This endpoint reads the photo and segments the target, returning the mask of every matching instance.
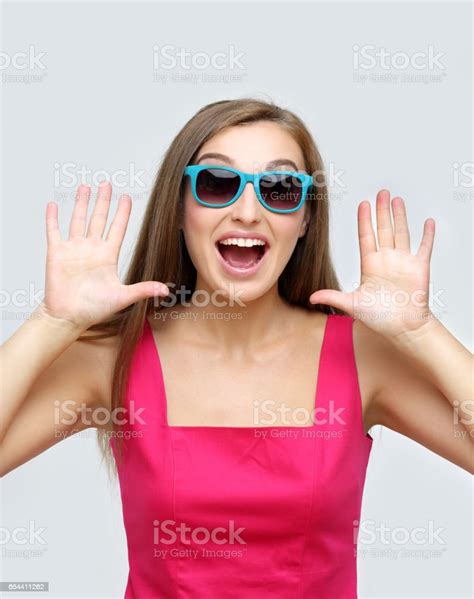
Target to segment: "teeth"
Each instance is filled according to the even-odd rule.
[[[242,247],[251,247],[255,245],[264,246],[265,242],[263,240],[259,239],[235,238],[230,238],[219,241],[219,243],[226,245],[236,245]]]

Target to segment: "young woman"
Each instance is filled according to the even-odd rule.
[[[182,128],[165,155],[150,198],[125,283],[118,279],[117,264],[131,209],[131,198],[122,196],[110,227],[104,237],[112,190],[109,183],[102,183],[87,227],[90,187],[79,187],[67,239],[60,237],[56,203],[48,203],[46,215],[48,245],[44,301],[2,348],[3,377],[1,439],[1,473],[7,473],[69,435],[93,426],[100,431],[106,456],[114,455],[120,481],[130,566],[126,597],[207,598],[356,598],[355,544],[366,468],[373,441],[367,430],[378,423],[399,432],[472,473],[471,355],[432,314],[428,303],[429,271],[435,221],[427,219],[418,252],[412,253],[403,199],[381,189],[376,198],[376,235],[372,227],[370,202],[362,201],[357,209],[362,274],[359,288],[349,294],[341,291],[331,263],[328,241],[328,196],[321,157],[307,128],[294,113],[267,102],[243,98],[206,105]]]

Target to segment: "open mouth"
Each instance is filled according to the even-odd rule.
[[[245,270],[255,267],[261,261],[267,250],[267,246],[262,240],[238,240],[231,239],[220,241],[216,243],[216,248],[226,263],[233,268]]]

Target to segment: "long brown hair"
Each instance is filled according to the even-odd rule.
[[[201,108],[183,127],[169,146],[158,171],[146,209],[136,245],[124,282],[129,285],[143,281],[158,281],[195,291],[196,271],[187,251],[180,225],[183,211],[183,171],[186,165],[191,164],[203,144],[225,128],[261,121],[270,121],[278,124],[291,134],[302,150],[306,172],[317,176],[317,183],[308,197],[307,205],[310,211],[309,223],[304,236],[299,239],[292,255],[278,281],[279,294],[289,303],[314,311],[344,314],[341,310],[325,305],[309,305],[308,298],[314,291],[325,288],[341,290],[330,259],[329,240],[329,220],[328,192],[324,174],[324,165],[314,140],[303,122],[294,113],[271,102],[249,98],[213,102]],[[119,335],[117,356],[112,381],[112,410],[123,405],[127,386],[128,373],[135,348],[143,329],[146,316],[156,302],[153,297],[133,304],[104,321],[91,326],[87,331],[99,331],[97,335],[82,336],[78,339],[94,340]],[[109,465],[113,462],[107,437],[99,431],[99,442]]]

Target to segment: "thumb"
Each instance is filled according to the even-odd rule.
[[[165,296],[169,294],[169,289],[165,284],[155,281],[146,281],[124,286],[124,294],[128,303],[127,305],[152,297],[161,296]]]
[[[331,306],[342,310],[350,314],[352,313],[352,294],[330,289],[324,289],[314,292],[309,299],[310,303],[315,304],[322,304]]]

